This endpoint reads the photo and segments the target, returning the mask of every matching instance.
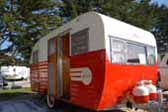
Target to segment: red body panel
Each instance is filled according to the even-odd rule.
[[[138,81],[145,79],[145,80],[149,80],[149,79],[153,81],[154,82],[156,82],[157,76],[157,67],[156,65],[152,66],[148,65],[127,65],[113,64],[106,58],[105,66],[106,66],[105,74],[105,78],[104,89],[102,94],[102,98],[99,107],[99,109],[107,108],[111,108],[112,106],[116,105],[123,96],[125,94],[129,91],[132,91],[133,87],[135,86]]]
[[[86,108],[95,109],[97,109],[98,106],[102,95],[102,91],[104,86],[105,61],[105,50],[101,50],[99,51],[93,52],[82,54],[84,55],[72,56],[70,60],[71,68],[89,67],[91,69],[92,73],[92,80],[91,84],[87,86],[80,82],[71,81],[70,87],[71,97],[71,102]]]
[[[106,56],[105,50],[99,50],[101,51],[92,52],[77,56],[75,56],[71,57],[71,68],[88,67],[91,69],[93,76],[92,82],[89,86],[85,86],[84,84],[77,82],[71,82],[71,102],[80,105],[80,106],[92,109],[101,110],[111,108],[117,104],[123,96],[125,94],[129,91],[132,91],[133,88],[137,82],[143,79],[150,80],[154,81],[152,82],[156,82],[157,74],[157,66],[153,65],[128,65],[112,64]]]
[[[157,66],[155,65],[130,65],[112,64],[107,57],[105,49],[97,51],[91,52],[89,52],[84,54],[73,56],[70,57],[70,68],[90,67],[92,74],[92,83],[86,86],[82,82],[74,81],[70,81],[70,102],[79,106],[91,109],[98,110],[102,110],[114,107],[121,99],[125,93],[132,91],[133,88],[137,82],[138,81],[143,79],[148,80],[150,80],[149,79],[156,83],[157,73]],[[34,69],[35,69],[32,64],[32,89],[34,86],[33,84],[35,76]],[[47,89],[47,84],[45,83],[44,82],[48,80],[45,80],[42,84],[46,84],[43,88]],[[41,84],[41,79],[39,79],[40,81],[40,86]],[[39,90],[41,91],[45,90],[43,89],[44,90]],[[47,79],[46,75],[45,76]]]

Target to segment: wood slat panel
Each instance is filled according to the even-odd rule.
[[[67,99],[69,97],[70,91],[70,74],[69,76],[70,72],[70,67],[69,52],[69,34],[66,34],[63,38],[63,57],[62,55],[63,63],[63,94]]]

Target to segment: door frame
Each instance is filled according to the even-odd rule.
[[[64,85],[64,74],[65,76],[63,69],[64,71],[63,61],[64,63],[63,56],[63,49],[64,51],[63,46],[64,46],[63,43],[64,45],[63,40],[64,38],[68,38],[69,39],[68,41],[69,43],[68,50],[69,48],[68,53],[70,57],[70,32],[65,32],[67,33],[62,33],[59,35],[48,40],[48,63],[49,61],[50,60],[55,60],[56,63],[53,63],[57,66],[54,66],[54,67],[56,71],[55,73],[54,71],[52,77],[54,78],[54,82],[53,84],[55,85],[51,85],[51,88],[52,86],[56,88],[53,88],[54,90],[54,94],[52,93],[50,93],[49,87],[50,89],[50,85],[48,85],[48,95],[53,95],[58,98],[66,96],[64,94],[64,86],[68,86],[67,85]],[[50,42],[53,38],[55,49],[54,55],[56,56],[56,59],[52,59],[52,58],[50,59],[49,48],[50,50],[49,46],[50,48]],[[67,88],[69,88],[68,92],[69,90],[68,97],[70,94],[70,80],[67,81],[69,81],[68,84],[69,82],[69,87]],[[69,63],[69,68],[70,66],[70,61]],[[50,61],[49,65],[51,63]]]
[[[70,94],[70,76],[67,72],[67,71],[70,72],[70,59],[69,60],[70,54],[70,32],[67,32],[62,34],[57,37],[57,76],[56,74],[57,78],[57,91],[58,89],[57,93],[58,93],[57,95],[58,97],[69,98]],[[67,46],[68,48],[68,52],[64,52],[66,48]],[[68,39],[68,47],[66,44],[66,39]],[[69,66],[67,69],[66,64],[69,64],[68,66]]]

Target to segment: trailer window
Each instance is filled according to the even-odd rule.
[[[148,64],[155,64],[155,48],[153,47],[147,47],[147,56]]]
[[[71,55],[76,55],[88,52],[89,42],[89,36],[88,29],[85,29],[83,30],[71,35]]]
[[[146,51],[144,46],[140,46],[133,44],[127,43],[127,63],[136,64],[146,64],[146,52],[144,51]]]
[[[56,50],[55,45],[55,38],[54,38],[50,40],[49,41],[49,50],[48,48],[49,51],[48,52],[50,56],[52,54],[55,53],[55,48]]]
[[[110,52],[111,54],[109,55],[113,56],[110,58],[112,58],[112,62],[115,63],[121,63],[119,64],[124,63],[126,62],[126,58],[125,54],[126,50],[125,42],[118,40],[110,39],[110,45],[111,51]]]
[[[37,51],[33,51],[33,63],[37,63],[38,61],[38,51],[36,50]]]
[[[123,64],[145,64],[143,65],[148,64],[155,64],[156,62],[156,54],[155,47],[148,46],[143,44],[129,41],[120,39],[117,38],[117,39],[110,37],[109,40],[110,44],[109,42],[110,50],[110,58],[112,62],[112,63]]]

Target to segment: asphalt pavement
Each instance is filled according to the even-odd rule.
[[[33,102],[29,100],[12,100],[8,101],[0,102],[0,112],[47,112],[48,110],[48,109],[37,104],[36,104]]]

